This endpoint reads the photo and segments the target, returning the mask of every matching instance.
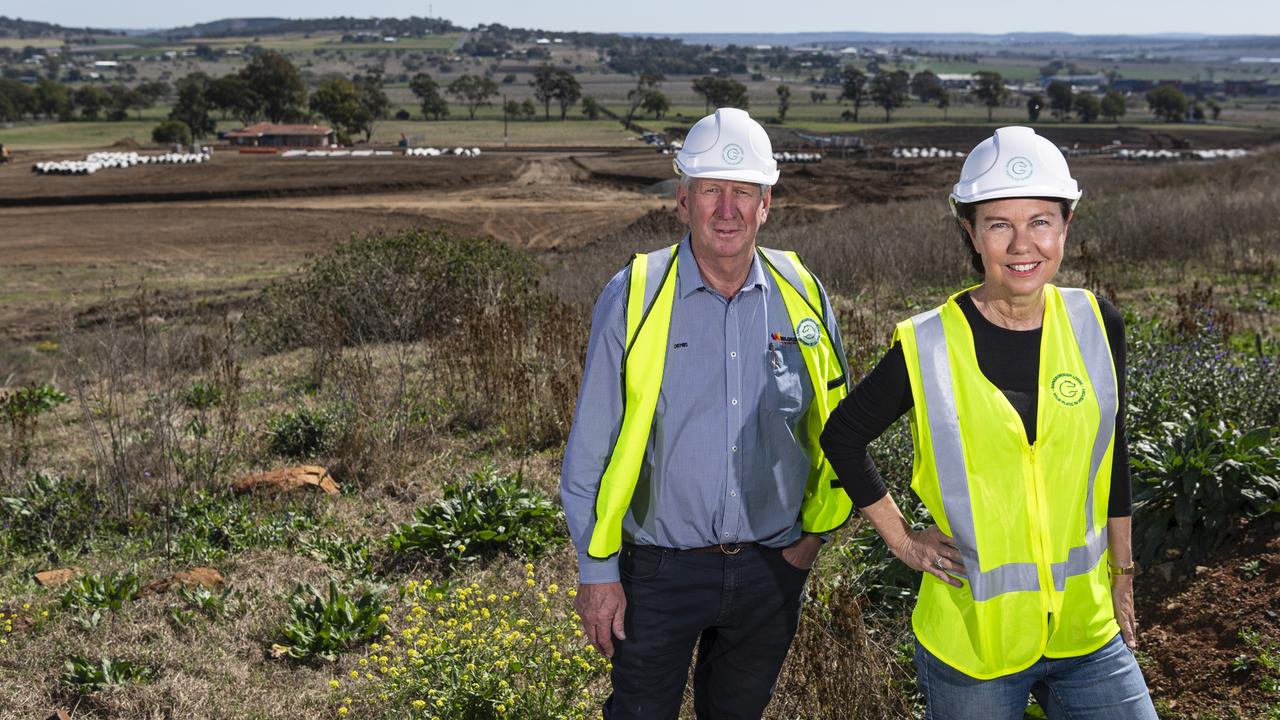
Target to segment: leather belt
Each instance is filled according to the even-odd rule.
[[[727,543],[696,548],[680,549],[675,550],[678,553],[714,553],[718,552],[727,555],[738,555],[743,549],[750,548],[761,548],[766,547],[754,542],[747,542],[745,543]]]

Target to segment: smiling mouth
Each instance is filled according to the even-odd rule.
[[[1020,275],[1030,274],[1042,264],[1042,261],[1024,263],[1010,264],[1005,265],[1014,273]]]

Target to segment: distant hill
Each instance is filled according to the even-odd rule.
[[[396,18],[369,18],[336,17],[316,19],[259,18],[232,18],[171,29],[151,31],[150,35],[172,39],[209,38],[252,35],[295,33],[372,31],[396,35],[458,32],[464,29],[445,19],[420,17]]]
[[[971,33],[886,33],[833,31],[828,32],[774,33],[621,33],[633,37],[658,37],[678,39],[691,44],[722,46],[732,44],[742,46],[767,45],[777,46],[830,45],[835,44],[864,45],[918,43],[1013,45],[1024,45],[1041,43],[1144,44],[1167,42],[1196,42],[1234,40],[1258,40],[1276,42],[1277,36],[1221,36],[1190,33],[1173,33],[1142,35],[1081,35],[1060,32],[987,34]]]
[[[112,35],[123,34],[118,31],[102,29],[86,28],[71,28],[49,23],[12,18],[0,15],[0,38],[37,38],[60,37],[68,35]]]

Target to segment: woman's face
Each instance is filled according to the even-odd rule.
[[[1070,218],[1063,219],[1058,201],[1027,198],[1012,198],[985,202],[976,207],[973,224],[964,223],[976,250],[981,255],[984,268],[984,287],[1002,297],[1034,296],[1055,276],[1061,262]]]

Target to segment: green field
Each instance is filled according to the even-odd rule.
[[[412,140],[415,146],[501,145],[503,141],[503,124],[501,120],[488,119],[472,121],[455,119],[440,121],[385,121],[376,126],[373,138],[374,143],[392,144],[398,141],[401,133]],[[604,119],[594,121],[578,119],[563,122],[557,121],[508,122],[509,144],[514,145],[545,145],[634,146],[639,144],[636,134],[626,130],[616,121]]]
[[[104,148],[121,139],[130,138],[144,145],[151,143],[151,134],[158,122],[132,120],[120,122],[78,122],[28,123],[5,129],[0,129],[0,143],[15,149],[93,149]],[[219,124],[221,130],[237,128],[239,123],[232,122]]]

